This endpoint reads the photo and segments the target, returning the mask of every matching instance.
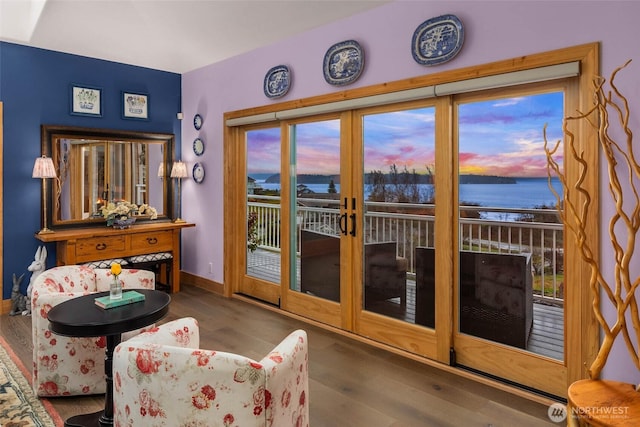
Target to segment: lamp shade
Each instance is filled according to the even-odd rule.
[[[170,176],[172,178],[179,178],[179,179],[188,177],[187,169],[185,163],[181,161],[177,161],[173,163],[173,164]]]
[[[164,162],[160,162],[159,165],[157,175],[158,177],[163,178],[165,175],[165,166]]]
[[[57,177],[54,165],[52,160],[50,157],[43,156],[35,159],[32,175],[33,178],[55,178]]]

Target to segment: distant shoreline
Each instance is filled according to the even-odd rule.
[[[542,206],[555,206],[557,202],[555,195],[549,190],[549,177],[515,177],[516,185],[490,184],[463,184],[458,186],[460,204],[472,204],[483,207],[527,209]],[[319,194],[328,194],[328,186],[325,182],[320,184],[304,184],[311,192]],[[267,191],[280,191],[280,183],[265,183],[261,181],[256,183]],[[552,177],[551,182],[557,194],[563,194],[561,183],[557,177]],[[433,190],[433,184],[418,184],[418,191],[429,191]],[[368,199],[371,190],[370,185],[364,184],[364,200]],[[338,194],[340,194],[340,185],[336,183],[335,187]]]
[[[461,174],[459,180],[459,184],[516,184],[518,178],[501,176],[489,175]],[[341,184],[339,175],[299,174],[296,181],[300,184],[328,184],[332,181],[337,185]],[[417,184],[432,184],[432,175],[421,174],[423,175],[417,175]],[[280,174],[274,174],[267,177],[263,182],[275,184],[280,183]]]
[[[460,175],[459,180],[459,184],[516,184],[517,182],[516,178],[499,176],[483,175],[477,175],[470,174],[466,175]]]

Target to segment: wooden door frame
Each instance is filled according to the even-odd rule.
[[[237,262],[242,254],[242,245],[236,244],[242,237],[240,215],[242,209],[244,184],[238,171],[242,169],[237,144],[238,128],[226,125],[227,120],[250,117],[265,117],[277,124],[274,112],[318,105],[465,80],[470,78],[485,77],[576,61],[580,62],[579,91],[578,97],[581,111],[588,111],[591,103],[592,83],[599,73],[599,43],[595,42],[582,45],[514,58],[476,66],[426,75],[399,81],[385,83],[307,98],[225,113],[224,166],[225,183],[224,200],[225,226],[224,255],[225,259],[224,294],[231,297],[238,282]],[[565,239],[566,250],[565,269],[571,272],[572,278],[567,284],[565,329],[573,332],[565,334],[565,357],[567,386],[577,380],[588,377],[584,366],[588,366],[595,357],[599,342],[599,329],[591,307],[591,296],[587,284],[590,274],[589,267],[576,253],[572,256],[573,239],[569,235]],[[585,160],[594,166],[599,164],[598,135],[585,124],[581,124],[576,131]],[[595,191],[591,201],[594,208],[599,207],[599,179],[597,165],[584,185]],[[589,247],[599,247],[600,238],[598,233],[599,213],[590,217],[589,229],[595,231],[587,236]],[[577,165],[567,165],[566,175],[570,181],[578,176]],[[439,347],[437,359],[442,358],[447,350],[444,345]],[[400,350],[399,353],[412,357],[411,353]],[[437,314],[438,318],[444,318],[446,314]],[[440,261],[453,262],[449,259]]]

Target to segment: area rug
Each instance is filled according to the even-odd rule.
[[[33,392],[30,384],[31,376],[22,363],[16,356],[2,337],[0,337],[0,427],[52,427],[63,426],[63,421],[48,400],[37,398]]]

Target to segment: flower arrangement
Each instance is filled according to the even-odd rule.
[[[122,299],[122,286],[120,282],[118,277],[122,271],[122,266],[118,263],[114,263],[110,265],[110,270],[114,278],[114,279],[110,287],[110,299],[114,300],[115,299]]]
[[[117,203],[110,202],[106,205],[100,208],[100,212],[107,222],[106,226],[112,226],[116,220],[126,220],[137,216],[148,215],[150,220],[157,219],[157,210],[153,207],[147,204],[137,205],[126,201],[122,201]]]
[[[112,265],[111,263],[110,269],[111,273],[116,277],[120,275],[122,271],[122,268],[120,263],[113,263]]]

